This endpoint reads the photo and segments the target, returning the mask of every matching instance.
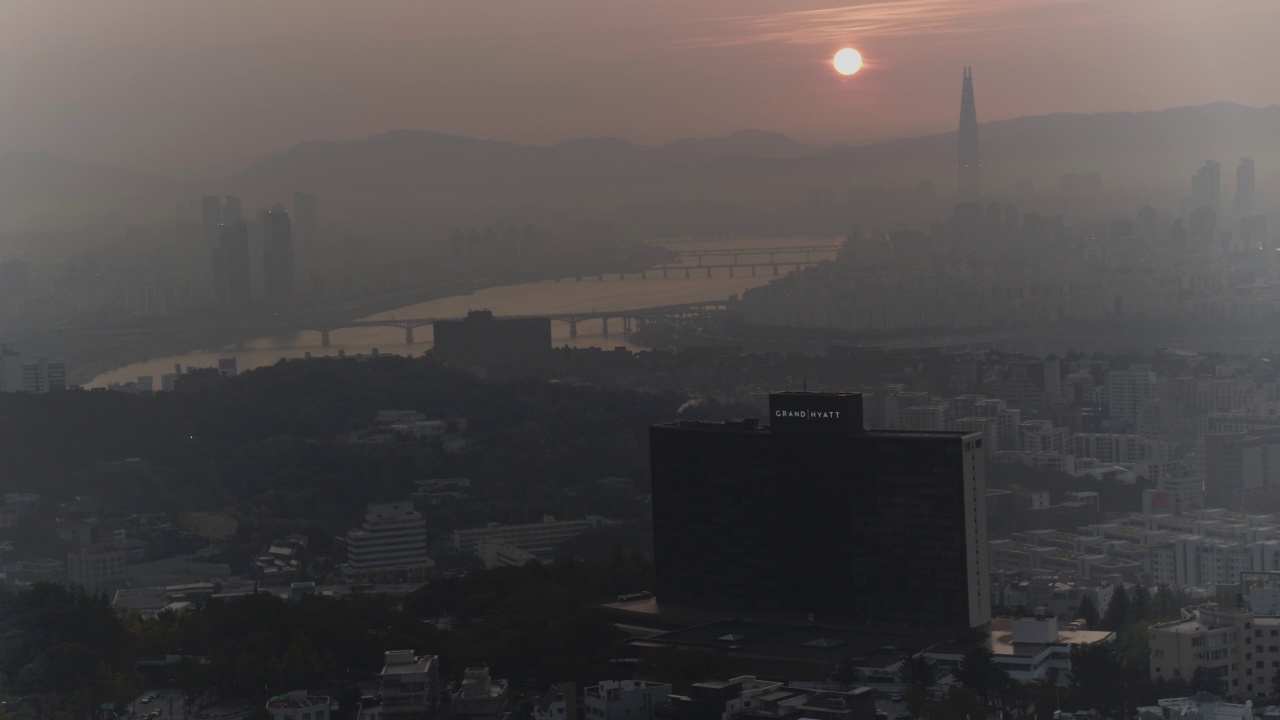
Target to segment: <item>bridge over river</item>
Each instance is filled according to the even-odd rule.
[[[85,334],[116,335],[128,335],[176,333],[238,333],[245,338],[250,338],[311,331],[319,333],[321,347],[330,347],[332,332],[354,328],[391,327],[404,330],[406,344],[411,345],[415,342],[414,330],[430,325],[439,320],[458,320],[463,318],[451,317],[398,318],[396,317],[350,320],[313,320],[259,324],[247,324],[193,328],[149,328],[126,330],[91,331]],[[724,300],[686,303],[636,309],[594,310],[546,314],[498,316],[498,319],[520,319],[543,318],[568,324],[571,337],[577,337],[579,323],[600,320],[603,335],[609,335],[611,320],[620,321],[623,334],[628,335],[636,327],[662,319],[682,319],[722,315],[733,312],[736,300]]]

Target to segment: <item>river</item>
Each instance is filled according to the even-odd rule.
[[[771,270],[761,268],[753,278],[750,269],[738,268],[732,278],[726,268],[718,268],[708,278],[702,269],[686,278],[682,272],[672,271],[665,280],[660,271],[649,271],[644,279],[632,274],[621,280],[617,274],[493,287],[470,294],[442,298],[372,315],[366,319],[460,317],[471,310],[490,309],[496,316],[550,314],[584,311],[635,309],[693,302],[723,300],[775,279]],[[248,339],[242,345],[214,348],[138,362],[97,375],[84,386],[92,388],[133,381],[143,376],[153,376],[155,388],[160,388],[159,375],[181,368],[216,366],[218,358],[236,357],[239,371],[270,365],[283,358],[370,353],[420,354],[432,346],[431,329],[426,327],[415,330],[415,344],[406,346],[403,330],[395,328],[351,328],[332,331],[330,347],[322,347],[320,333],[307,331],[281,337]],[[552,339],[555,346],[592,347],[633,347],[622,338],[620,323],[613,322],[611,336],[605,337],[597,320],[579,323],[577,338],[570,338],[568,323],[552,322]],[[836,245],[843,238],[760,238],[727,242],[680,244],[678,250]],[[795,256],[778,256],[778,260],[795,262]],[[783,268],[784,275],[795,266]]]

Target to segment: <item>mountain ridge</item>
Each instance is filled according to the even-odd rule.
[[[248,208],[288,199],[294,189],[316,193],[328,218],[420,217],[441,211],[478,216],[524,206],[613,209],[625,204],[690,200],[769,206],[795,202],[815,188],[863,185],[910,186],[931,179],[946,193],[954,177],[955,131],[912,136],[856,145],[815,146],[769,130],[743,129],[720,137],[679,139],[657,145],[644,145],[612,136],[570,138],[545,146],[471,137],[430,130],[396,129],[349,141],[311,140],[263,158],[234,173],[212,180],[185,182],[98,163],[83,163],[40,152],[0,154],[0,213],[19,226],[26,215],[49,220],[81,218],[113,209],[123,214],[147,211],[152,219],[171,217],[172,204],[210,194],[243,196]],[[1280,167],[1280,105],[1253,107],[1223,101],[1156,110],[1085,113],[1064,112],[981,122],[980,128],[985,187],[1007,187],[1022,176],[1053,184],[1061,174],[1099,171],[1108,181],[1155,184],[1184,183],[1208,158],[1227,163],[1242,155],[1255,156],[1261,176]]]

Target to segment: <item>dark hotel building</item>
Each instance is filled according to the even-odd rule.
[[[468,367],[490,368],[515,368],[544,367],[551,359],[551,320],[547,318],[494,318],[491,310],[470,311],[465,319],[457,320],[438,320],[433,323],[434,342],[433,355],[444,363]]]
[[[650,428],[657,602],[661,605],[704,609],[741,616],[812,618],[820,622],[947,629],[979,626],[989,621],[984,451],[981,432],[864,431],[861,394],[778,393],[770,396],[769,426],[750,419],[720,423],[684,421]]]

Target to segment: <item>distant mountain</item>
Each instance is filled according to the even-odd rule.
[[[500,207],[530,203],[574,207],[613,207],[621,203],[698,200],[772,204],[794,202],[818,188],[863,184],[914,185],[924,179],[935,181],[941,195],[948,195],[954,183],[955,133],[946,133],[843,148],[809,146],[777,133],[746,130],[721,138],[685,139],[652,148],[609,137],[571,140],[548,146],[530,146],[417,131],[399,131],[348,143],[308,143],[261,162],[217,184],[229,191],[280,198],[295,188],[309,189],[326,196],[331,207],[347,201],[372,213],[379,200],[413,197],[415,206]],[[1280,107],[1251,108],[1225,103],[1214,104],[1141,113],[1058,114],[990,122],[980,126],[984,183],[989,188],[1011,187],[1018,178],[1033,178],[1039,187],[1055,187],[1062,174],[1099,171],[1108,185],[1182,185],[1207,158],[1221,161],[1225,178],[1240,155],[1255,156],[1260,177],[1280,167]],[[394,201],[382,210],[393,212]]]
[[[758,130],[745,129],[722,138],[694,139],[682,139],[665,144],[659,148],[664,154],[685,159],[712,159],[725,157],[776,158],[793,158],[818,154],[829,150],[804,144],[782,134]]]
[[[174,202],[211,194],[237,194],[251,209],[289,200],[295,189],[316,193],[325,222],[337,230],[375,234],[386,230],[436,238],[441,227],[488,225],[536,212],[609,217],[627,207],[628,218],[685,203],[701,203],[727,215],[737,206],[755,212],[802,212],[815,202],[832,204],[855,186],[914,187],[924,179],[935,183],[940,209],[954,186],[956,133],[906,138],[855,147],[816,147],[776,133],[746,129],[721,138],[682,139],[655,148],[612,137],[581,138],[542,147],[423,131],[400,130],[350,142],[307,142],[216,181],[182,184],[106,166],[73,163],[42,154],[0,155],[0,217],[57,219],[89,215],[111,209],[146,207],[169,218]],[[984,186],[998,194],[1022,178],[1034,179],[1036,187],[1056,191],[1063,173],[1099,172],[1108,188],[1164,188],[1166,198],[1176,196],[1206,159],[1219,159],[1226,188],[1238,157],[1251,155],[1257,163],[1260,190],[1280,169],[1280,107],[1252,108],[1225,103],[1138,113],[1058,114],[990,122],[980,125]],[[906,199],[891,211],[901,224]]]

